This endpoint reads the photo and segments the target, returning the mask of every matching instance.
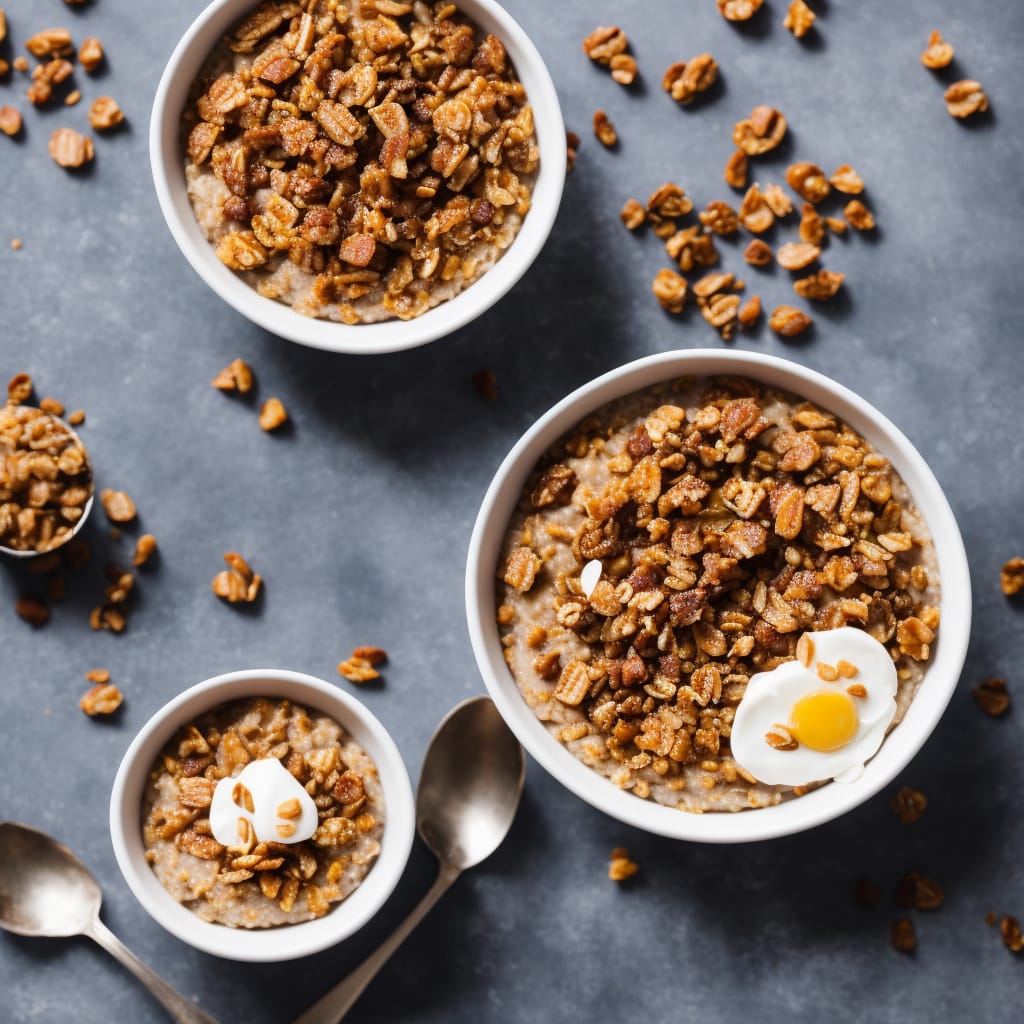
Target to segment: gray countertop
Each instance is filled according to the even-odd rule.
[[[916,443],[945,488],[963,531],[974,578],[974,632],[966,669],[945,718],[898,783],[843,818],[804,834],[753,845],[705,848],[631,831],[584,804],[531,764],[521,811],[506,845],[462,879],[390,963],[351,1014],[354,1021],[759,1020],[931,1021],[1004,1019],[1019,999],[1024,961],[1006,951],[985,912],[1024,915],[1021,709],[994,721],[976,710],[969,690],[985,677],[1002,676],[1020,693],[1024,606],[1000,594],[999,566],[1024,550],[1020,431],[1024,305],[1020,282],[1024,10],[1016,0],[814,1],[819,30],[801,44],[780,26],[786,4],[771,0],[747,29],[726,24],[711,2],[507,2],[550,64],[567,124],[584,138],[550,242],[523,281],[491,312],[451,337],[406,354],[362,358],[312,352],[263,333],[220,301],[189,269],[161,222],[145,154],[148,113],[161,67],[201,3],[65,4],[4,0],[13,43],[52,23],[102,38],[110,63],[96,81],[76,71],[86,103],[34,112],[19,74],[0,84],[0,104],[14,101],[27,116],[21,140],[0,139],[0,372],[30,371],[38,390],[88,414],[83,430],[100,486],[127,489],[160,545],[160,562],[142,574],[128,629],[121,637],[88,628],[106,562],[129,558],[131,535],[113,541],[100,511],[87,526],[94,557],[39,631],[14,617],[14,597],[40,583],[12,564],[0,566],[0,814],[51,831],[77,851],[103,882],[106,923],[171,982],[225,1022],[284,1023],[374,948],[430,883],[433,861],[418,845],[399,888],[378,918],[343,946],[300,962],[258,967],[219,961],[182,944],[153,923],[126,888],[115,865],[106,824],[110,781],[133,734],[157,708],[189,684],[231,669],[275,664],[338,681],[334,666],[358,643],[381,644],[390,654],[385,683],[358,694],[394,735],[415,780],[428,736],[449,706],[481,690],[462,610],[464,558],[475,511],[494,469],[521,432],[557,399],[602,371],[651,352],[724,344],[693,310],[673,319],[656,307],[649,282],[666,261],[657,238],[628,236],[617,219],[623,201],[675,179],[698,201],[731,197],[721,178],[732,125],[762,101],[785,111],[791,143],[758,166],[761,181],[779,180],[793,158],[860,171],[879,231],[832,240],[823,263],[848,275],[841,301],[816,308],[814,334],[789,344],[761,327],[732,344],[785,356],[835,377],[887,413]],[[11,1022],[162,1022],[163,1012],[119,966],[85,941],[51,942],[0,936],[0,1017]],[[97,141],[94,167],[71,176],[50,162],[45,143],[55,126],[85,126],[87,101],[109,91],[127,111],[127,128]],[[889,947],[893,885],[910,869],[936,877],[947,889],[941,911],[913,914],[920,945],[911,958]],[[260,398],[280,396],[294,425],[277,437],[259,431],[255,406],[214,391],[207,381],[237,355],[256,368]],[[579,41],[599,23],[626,29],[644,81],[627,91],[584,58]],[[266,580],[266,600],[250,615],[219,604],[209,590],[224,550],[241,550]],[[706,49],[720,61],[723,82],[706,101],[680,109],[659,88],[663,68]],[[88,721],[77,708],[86,670],[104,665],[128,697],[115,722]],[[979,78],[991,96],[992,112],[965,124],[948,117],[941,96],[950,77]],[[794,300],[784,273],[746,268],[738,244],[722,243],[723,258],[769,306]],[[913,827],[899,824],[888,802],[900,782],[926,791],[929,810]],[[955,75],[926,71],[917,59],[933,27],[956,46]],[[642,871],[622,887],[607,880],[608,853],[625,844]],[[607,110],[622,139],[617,152],[604,151],[589,131],[596,108]],[[866,875],[886,893],[873,912],[856,905],[853,884]],[[484,402],[470,380],[481,367],[497,373],[499,400]]]

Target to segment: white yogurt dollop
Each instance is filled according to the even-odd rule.
[[[225,846],[245,845],[245,822],[249,826],[257,842],[273,842],[292,844],[309,839],[318,827],[318,815],[315,803],[302,786],[275,757],[251,761],[238,775],[220,780],[214,790],[209,817],[212,833],[217,842]]]

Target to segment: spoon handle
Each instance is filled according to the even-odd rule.
[[[97,917],[85,933],[113,956],[145,985],[151,993],[165,1008],[178,1024],[219,1024],[216,1020],[202,1011],[176,991],[121,942]]]
[[[438,876],[432,886],[417,905],[378,948],[344,979],[304,1013],[292,1024],[338,1024],[390,957],[462,872],[458,869],[442,861]]]

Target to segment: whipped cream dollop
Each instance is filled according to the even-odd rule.
[[[251,761],[238,775],[220,780],[214,790],[209,817],[212,833],[217,842],[225,846],[251,845],[251,841],[293,844],[309,839],[318,827],[318,815],[315,803],[303,787],[275,757]]]

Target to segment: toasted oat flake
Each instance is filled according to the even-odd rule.
[[[105,669],[99,668],[97,669],[92,669],[85,673],[85,679],[95,684],[107,684],[110,680],[110,672]]]
[[[761,301],[759,295],[753,295],[747,302],[740,307],[737,314],[737,319],[742,327],[749,328],[753,326],[759,318],[761,314]]]
[[[1024,558],[1014,557],[1007,561],[1001,569],[1000,581],[1003,594],[1007,596],[1014,596],[1020,593],[1024,587]]]
[[[70,413],[67,417],[67,422],[72,426],[78,426],[84,423],[86,418],[84,410],[78,409]]]
[[[952,61],[954,56],[954,48],[944,40],[939,30],[933,30],[930,34],[927,47],[921,55],[921,61],[924,66],[930,69],[937,70],[947,67]]]
[[[76,105],[80,102],[82,97],[80,91],[76,89],[71,92],[66,96],[64,101],[66,106],[72,106]]]
[[[818,259],[821,254],[820,247],[803,242],[795,243],[791,242],[781,246],[777,252],[776,259],[780,266],[791,271],[802,270]]]
[[[845,279],[845,274],[826,270],[822,270],[800,279],[793,283],[794,292],[803,298],[818,301],[824,301],[833,297],[842,285]]]
[[[839,191],[848,194],[861,194],[864,189],[864,184],[859,174],[847,163],[837,168],[829,178],[830,184]]]
[[[811,326],[813,322],[809,316],[794,307],[786,305],[780,305],[774,310],[769,318],[769,327],[777,333],[785,337],[791,337],[801,334]]]
[[[616,882],[622,882],[635,875],[639,870],[639,865],[630,859],[628,852],[625,848],[615,848],[611,854],[608,875],[609,879]]]

